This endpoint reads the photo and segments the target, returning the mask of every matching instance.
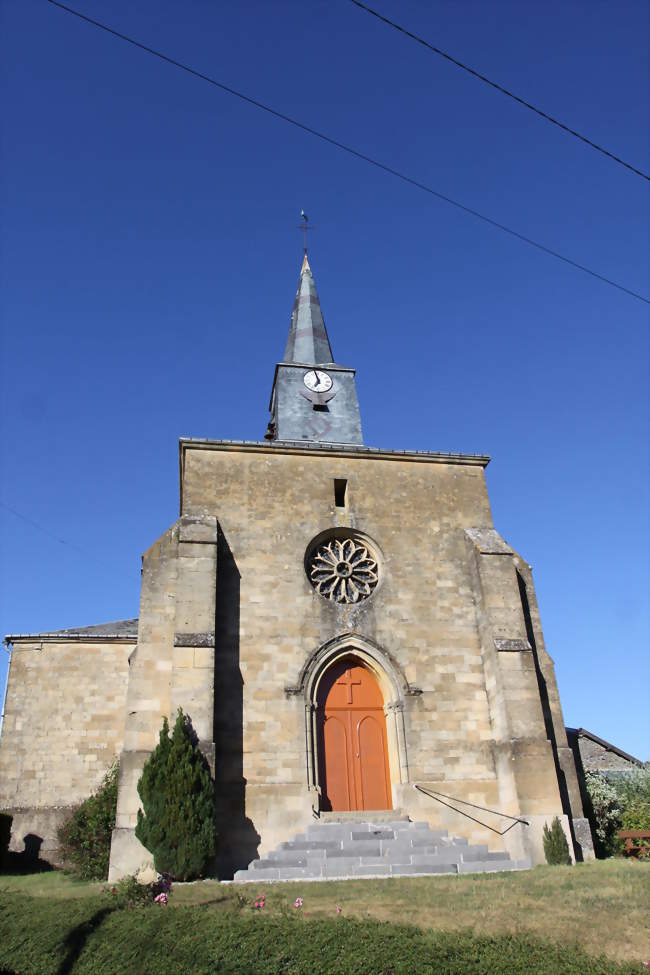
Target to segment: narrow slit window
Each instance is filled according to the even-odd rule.
[[[335,503],[336,507],[344,508],[346,506],[347,486],[347,479],[334,479],[334,487]]]

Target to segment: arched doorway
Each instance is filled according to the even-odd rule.
[[[392,808],[384,702],[378,682],[371,670],[355,656],[347,655],[337,659],[324,673],[319,684],[317,696],[317,747],[321,793],[321,808],[325,811],[380,810]]]

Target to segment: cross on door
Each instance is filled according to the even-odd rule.
[[[347,689],[347,704],[353,704],[352,693],[352,687],[355,685],[361,685],[361,680],[354,681],[352,678],[350,669],[345,671],[345,675],[336,681],[337,685],[345,686]]]

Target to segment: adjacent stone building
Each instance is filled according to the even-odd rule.
[[[363,444],[354,369],[335,363],[310,267],[305,255],[283,360],[276,366],[266,438],[259,442],[180,440],[180,518],[144,553],[139,620],[50,634],[7,637],[13,649],[0,754],[0,806],[14,813],[14,847],[27,830],[55,846],[55,821],[96,786],[115,755],[121,759],[118,810],[111,855],[111,879],[134,871],[151,857],[134,836],[138,805],[137,782],[164,718],[181,706],[191,719],[214,773],[219,831],[218,874],[226,878],[319,819],[356,813],[356,819],[405,816],[519,861],[543,862],[542,825],[559,816],[577,858],[592,855],[591,836],[583,813],[572,751],[568,746],[552,661],[545,648],[530,567],[493,527],[485,480],[486,456],[374,449]]]
[[[592,772],[597,772],[607,776],[625,775],[638,770],[643,767],[643,762],[584,728],[573,728],[567,727],[566,732],[569,745],[573,751],[579,780],[584,778],[585,773]]]

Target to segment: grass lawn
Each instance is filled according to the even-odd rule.
[[[258,887],[223,885],[210,881],[175,886],[168,906],[115,910],[109,894],[101,894],[101,885],[78,882],[58,872],[0,877],[0,970],[21,975],[64,975],[68,972],[136,975],[161,970],[192,975],[196,972],[315,973],[462,973],[598,973],[643,971],[642,962],[650,959],[650,863],[613,860],[570,867],[540,867],[520,873],[317,883],[263,884]],[[257,894],[267,895],[263,912],[251,909]],[[304,898],[301,911],[291,907],[297,896]]]

